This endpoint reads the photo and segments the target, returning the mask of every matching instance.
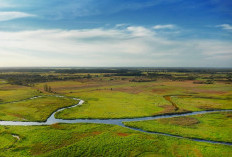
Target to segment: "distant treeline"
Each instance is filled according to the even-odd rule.
[[[140,71],[149,72],[171,72],[186,73],[203,73],[201,74],[209,73],[207,74],[211,73],[213,74],[219,72],[232,72],[232,68],[143,68],[139,70],[142,70]]]
[[[4,79],[8,81],[8,83],[13,84],[19,85],[32,86],[36,83],[55,81],[75,80],[78,79],[91,79],[94,77],[99,77],[98,73],[105,77],[124,76],[135,77],[129,81],[136,82],[143,82],[154,81],[158,79],[175,80],[183,81],[184,80],[196,80],[200,78],[207,81],[195,81],[195,83],[208,83],[206,84],[212,83],[215,81],[227,81],[232,82],[232,73],[227,71],[227,72],[217,69],[177,69],[171,68],[166,71],[161,69],[157,70],[158,69],[147,69],[143,68],[139,69],[133,68],[109,69],[105,68],[99,69],[101,68],[85,69],[20,69],[10,69],[4,68],[6,69],[0,69],[0,79]],[[223,73],[223,75],[219,75],[216,73]],[[57,75],[58,72],[62,75]],[[202,75],[202,73],[206,74],[208,75]],[[19,73],[13,73],[17,71]],[[184,74],[180,74],[181,71]],[[177,72],[178,74],[174,73]]]
[[[73,74],[76,73],[121,73],[136,72],[140,72],[139,70],[127,69],[113,69],[109,68],[105,69],[106,68],[100,69],[101,68],[97,69],[98,68],[88,69],[58,69],[54,68],[56,69],[47,68],[49,69],[33,69],[25,68],[27,69],[15,68],[16,69],[12,68],[2,68],[4,69],[0,69],[0,72],[46,72],[63,73]]]
[[[160,78],[161,79],[173,80],[173,81],[177,80],[181,81],[186,80],[194,80],[198,77],[196,76],[189,75],[185,76],[180,76],[174,75],[167,73],[159,74],[161,73],[153,72],[148,72],[147,74],[148,78],[156,79]]]
[[[185,73],[190,72],[203,73],[207,73],[226,72],[232,72],[232,68],[151,68],[134,67],[130,68],[112,68],[108,67],[110,68],[0,68],[0,72],[46,72],[65,73],[71,73],[69,74],[78,73],[113,73],[117,74],[124,73],[136,73],[138,74],[140,72],[180,72]]]
[[[49,75],[43,76],[36,74],[5,74],[0,74],[0,79],[4,79],[8,81],[8,83],[12,84],[28,86],[32,86],[36,83],[47,82],[52,81],[67,80],[71,80],[81,78],[78,76],[73,76],[65,77],[61,78],[54,75]]]

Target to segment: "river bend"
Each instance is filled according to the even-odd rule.
[[[0,121],[0,125],[17,126],[28,126],[45,125],[49,125],[57,123],[93,123],[110,124],[117,125],[131,129],[142,132],[153,134],[157,134],[161,135],[174,137],[178,138],[182,138],[189,139],[195,141],[203,142],[220,144],[227,145],[232,145],[232,143],[226,142],[214,141],[201,139],[193,138],[189,138],[176,135],[169,134],[158,132],[151,132],[140,129],[129,127],[124,125],[123,122],[139,121],[148,120],[152,120],[165,118],[180,117],[192,115],[205,114],[205,113],[222,112],[231,112],[232,110],[220,110],[204,111],[200,111],[185,113],[180,113],[169,115],[152,116],[137,118],[133,118],[113,119],[75,119],[69,120],[59,119],[55,118],[55,114],[66,109],[71,108],[82,105],[85,101],[76,98],[72,98],[75,100],[79,100],[79,103],[69,107],[65,107],[57,110],[52,113],[50,117],[45,121],[47,122],[31,122],[11,121]],[[39,96],[30,98],[28,99],[35,99],[40,97],[42,96]],[[55,96],[58,97],[65,97],[63,96]]]

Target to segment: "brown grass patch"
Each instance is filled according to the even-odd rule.
[[[164,109],[161,113],[161,114],[164,113],[171,113],[176,111],[176,108],[174,106],[170,105],[161,105],[163,106],[158,106],[164,108]]]
[[[53,90],[58,93],[66,93],[66,92],[74,90],[74,91],[79,90],[86,89],[90,88],[92,91],[98,90],[101,90],[101,88],[105,87],[110,90],[111,88],[107,87],[110,86],[121,85],[127,82],[117,81],[98,81],[94,82],[86,80],[87,81],[79,81],[83,84],[73,84],[61,86],[53,87],[51,84],[52,90]],[[95,89],[91,89],[92,88],[97,88]]]
[[[58,123],[56,123],[49,126],[52,128],[57,129],[61,129],[65,128]]]
[[[200,150],[199,150],[195,148],[194,150],[193,148],[194,153],[196,156],[197,157],[203,157],[203,156]]]
[[[13,85],[5,84],[1,86],[0,87],[1,90],[7,90],[5,91],[10,90],[14,90],[26,88],[24,89],[28,88],[24,86]]]
[[[156,88],[158,89],[152,89],[152,92],[155,93],[160,93],[158,94],[164,93],[168,90],[166,89]]]
[[[37,143],[33,145],[31,149],[31,154],[34,155],[39,155],[47,151],[44,151],[44,149],[46,146],[40,143]]]
[[[189,80],[185,80],[187,81],[172,81],[164,82],[165,85],[170,86],[180,87],[187,88],[192,88],[200,86],[204,86],[201,84],[193,84],[193,81]]]
[[[212,110],[219,109],[212,106],[204,105],[205,106],[202,105],[197,107],[200,109],[208,110]]]
[[[118,136],[125,136],[123,137],[128,136],[131,134],[125,133],[117,133]]]
[[[158,120],[162,123],[166,124],[170,124],[182,126],[190,126],[200,123],[198,119],[191,117],[177,117],[173,118],[169,118],[163,119]]]
[[[102,133],[103,132],[96,131],[91,133],[94,135],[98,135]]]
[[[213,94],[225,94],[229,92],[226,91],[222,91],[212,90],[198,89],[193,89],[194,92],[200,93]]]
[[[25,118],[21,115],[16,113],[9,113],[7,114],[21,119],[23,119]]]
[[[136,87],[123,87],[121,88],[117,88],[112,90],[114,91],[125,92],[131,94],[136,94],[140,93],[144,91],[140,86],[140,88]]]
[[[178,110],[179,108],[176,103],[175,103],[171,100],[171,96],[164,96],[165,100],[169,101],[175,108],[175,110]]]
[[[228,118],[232,118],[232,113],[226,113],[226,117]]]

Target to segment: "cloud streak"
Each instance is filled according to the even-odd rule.
[[[169,25],[156,25],[152,28],[155,29],[172,29],[176,28],[176,26],[171,24],[167,24]]]
[[[232,30],[232,25],[228,24],[220,24],[222,25],[218,25],[215,27],[219,27],[225,30]]]
[[[12,12],[7,11],[9,12],[0,12],[0,21],[7,21],[20,18],[33,17],[35,17],[35,15],[22,12],[18,12],[10,11]]]
[[[196,61],[198,66],[232,66],[230,60],[231,62],[232,47],[230,43],[216,40],[183,40],[185,41],[167,39],[160,36],[159,33],[151,29],[140,26],[131,26],[124,29],[118,29],[114,28],[110,29],[97,28],[93,29],[65,30],[57,29],[9,32],[0,32],[0,67],[3,66],[196,66]]]

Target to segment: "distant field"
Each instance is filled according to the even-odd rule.
[[[5,80],[0,79],[0,85],[3,84],[7,83],[6,82]]]
[[[56,114],[57,118],[67,119],[86,118],[126,118],[150,116],[169,113],[175,113],[206,110],[219,109],[232,109],[232,85],[219,82],[215,82],[212,84],[197,84],[190,80],[180,81],[161,80],[145,82],[132,82],[129,80],[143,80],[143,77],[134,77],[130,76],[126,77],[92,77],[97,74],[93,74],[90,79],[84,78],[77,80],[57,81],[41,83],[38,83],[31,87],[4,84],[0,84],[0,103],[3,103],[23,100],[38,95],[50,95],[55,93],[68,96],[81,98],[86,102],[82,105],[75,108],[65,110]],[[52,90],[52,93],[44,92],[44,85],[50,86]],[[170,73],[173,75],[183,76],[179,73]],[[61,77],[63,75],[56,74],[52,74],[57,77]],[[165,99],[165,96],[169,96],[170,100]],[[7,113],[2,113],[5,118]],[[49,76],[48,73],[43,76]],[[80,74],[86,77],[86,74]],[[175,106],[171,104],[175,102]],[[49,114],[52,110],[48,110]],[[72,78],[74,75],[70,75]],[[202,76],[206,77],[207,75]]]
[[[74,89],[82,86],[86,85],[86,84],[76,81],[54,81],[56,82],[51,82],[41,83],[36,85],[35,88],[37,88],[42,91],[44,90],[44,85],[47,84],[47,85],[52,87],[52,90],[58,92],[58,94],[61,90],[62,91],[66,89],[70,89],[69,90],[74,88]]]
[[[232,153],[231,146],[198,142],[185,139],[175,139],[177,138],[158,135],[153,135],[139,132],[113,125],[95,124],[55,124],[50,126],[0,126],[0,156],[50,156],[59,157],[67,156],[71,157],[78,156],[88,157],[97,156],[112,156],[116,157],[127,156],[170,156],[168,157],[177,156],[190,156],[188,157],[202,156],[219,157],[217,156],[230,157]]]
[[[88,85],[74,88],[71,90],[66,89],[65,91],[66,95],[78,97],[86,101],[83,105],[76,108],[68,109],[61,112],[56,115],[59,118],[65,119],[86,118],[121,118],[136,117],[151,116],[168,113],[175,113],[206,110],[219,109],[232,109],[232,102],[231,104],[232,97],[230,89],[232,89],[232,85],[227,85],[220,83],[216,83],[212,85],[194,84],[193,81],[165,81],[149,82],[137,83],[135,82],[118,84],[116,85],[114,81],[111,81],[111,85],[100,87],[95,87]],[[178,109],[163,97],[167,95],[171,96],[170,100],[177,105]],[[59,89],[59,83],[53,83],[56,84],[56,89]],[[214,94],[219,91],[222,94]]]
[[[128,84],[128,81],[124,81],[118,80],[110,81],[106,79],[108,78],[97,78],[93,79],[81,79],[77,81],[58,81],[35,84],[37,85],[34,87],[42,91],[43,91],[44,85],[46,84],[49,86],[51,86],[53,91],[59,94],[67,94],[78,91],[78,92],[87,90],[96,89],[102,89],[107,88],[110,86],[119,85]]]
[[[53,112],[59,108],[67,106],[70,106],[77,103],[78,102],[72,99],[68,98],[53,97],[45,96],[40,98],[32,99],[28,99],[28,100],[11,103],[7,103],[3,104],[0,105],[0,120],[15,121],[46,121],[46,120],[50,115]]]
[[[35,89],[29,87],[13,85],[5,84],[0,84],[0,103],[10,102],[15,101],[17,101],[33,97],[34,96],[41,95],[41,93]]]
[[[154,120],[143,121],[131,122],[124,122],[125,125],[130,127],[139,128],[147,131],[156,132],[168,133],[170,134],[183,136],[185,137],[205,139],[217,141],[232,142],[232,135],[231,137],[232,129],[232,112],[225,112],[223,113],[214,113],[198,115],[181,117],[169,118]]]

